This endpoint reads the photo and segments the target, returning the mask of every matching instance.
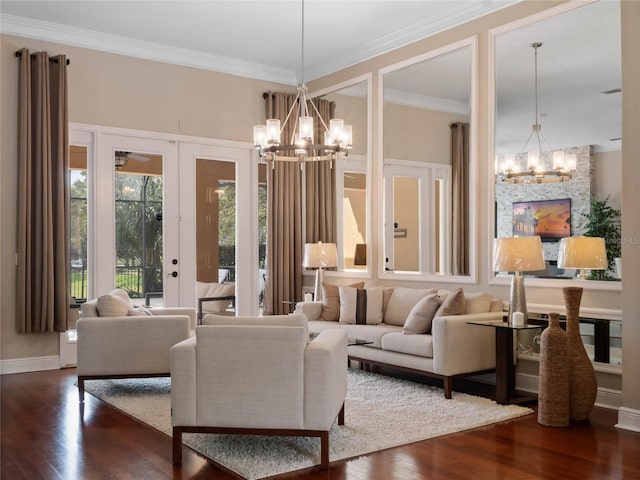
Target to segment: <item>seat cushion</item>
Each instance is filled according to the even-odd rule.
[[[384,350],[424,357],[433,358],[433,338],[431,334],[413,335],[405,335],[401,332],[391,332],[383,336],[381,342],[383,351]]]
[[[401,334],[401,327],[392,325],[379,324],[377,325],[356,325],[342,324],[335,322],[318,320],[308,322],[310,332],[315,333],[319,333],[327,329],[334,328],[341,328],[346,331],[348,339],[357,339],[374,342],[367,346],[381,348],[381,340],[385,334],[397,332]]]

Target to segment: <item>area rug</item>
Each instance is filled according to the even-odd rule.
[[[354,457],[380,450],[511,419],[532,413],[532,409],[511,405],[499,405],[488,399],[456,392],[450,400],[445,399],[442,389],[435,387],[363,371],[350,369],[348,377],[348,394],[345,407],[345,426],[334,425],[330,433],[330,461]],[[320,463],[320,441],[316,438],[243,436],[239,435],[183,434],[183,443],[217,463],[247,479],[253,480],[311,467]],[[146,379],[91,380],[86,382],[86,391],[127,414],[171,436],[170,403],[170,379],[166,378]]]

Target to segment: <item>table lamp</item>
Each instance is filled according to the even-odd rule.
[[[493,271],[498,272],[514,272],[511,283],[509,306],[509,322],[516,324],[526,324],[528,319],[524,283],[522,272],[542,270],[546,267],[543,256],[541,240],[539,236],[520,237],[498,238],[494,239],[494,264]],[[516,312],[522,315],[514,315]]]
[[[318,301],[322,300],[322,292],[321,285],[323,280],[324,268],[331,268],[337,266],[337,248],[335,243],[325,243],[320,242],[316,243],[309,243],[305,244],[303,263],[304,268],[316,268],[316,274],[314,294],[314,300]]]
[[[606,270],[608,266],[605,243],[604,238],[596,237],[566,237],[561,239],[558,254],[558,259],[557,263],[559,268],[580,269],[579,278],[585,281],[586,277],[586,269]]]

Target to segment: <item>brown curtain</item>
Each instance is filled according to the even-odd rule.
[[[267,166],[267,229],[266,276],[263,309],[265,315],[290,313],[290,304],[282,302],[293,302],[301,299],[302,289],[302,261],[303,255],[302,232],[302,214],[301,169],[297,162],[276,161]],[[279,118],[282,123],[296,98],[296,94],[274,93],[268,92],[265,98],[266,118]],[[294,122],[289,121],[286,126],[281,139],[283,143],[289,143],[294,129]]]
[[[458,122],[451,125],[452,184],[452,210],[453,214],[452,229],[452,275],[469,275],[469,269],[469,153],[469,124]]]
[[[69,194],[68,173],[69,165],[67,87],[67,61],[65,55],[50,58],[46,52],[30,54],[26,48],[16,53],[19,57],[18,126],[18,257],[16,329],[20,333],[61,332],[67,329],[70,300],[68,275],[70,262],[69,257]]]
[[[305,182],[306,196],[305,210],[306,226],[305,237],[307,243],[321,242],[326,243],[337,243],[336,200],[335,163],[326,161],[306,162],[305,167]],[[335,103],[320,99],[314,99],[313,101],[321,116],[327,122],[335,116]],[[323,145],[325,128],[315,112],[313,112],[315,134],[314,142]]]

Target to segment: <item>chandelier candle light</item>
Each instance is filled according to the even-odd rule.
[[[266,162],[281,161],[332,161],[342,155],[346,157],[352,146],[352,125],[344,125],[343,119],[331,119],[328,126],[315,105],[309,97],[308,90],[304,82],[304,1],[302,1],[302,38],[301,81],[297,88],[297,96],[290,109],[282,125],[279,119],[266,119],[266,125],[257,125],[253,126],[254,146],[258,151],[261,160]],[[324,128],[323,144],[314,137],[313,111],[317,116]],[[289,143],[281,143],[281,135],[289,121],[294,122],[293,134]],[[293,152],[294,156],[286,155]]]
[[[523,271],[545,270],[545,262],[543,256],[541,240],[540,236],[529,236],[527,237],[520,237],[498,238],[494,239],[494,272],[514,272],[511,282],[509,309],[509,323],[521,326],[526,324],[528,319],[524,283]]]
[[[551,151],[542,133],[542,127],[538,119],[538,66],[537,59],[538,49],[542,46],[542,42],[535,42],[530,45],[534,50],[534,83],[535,105],[535,122],[532,126],[532,131],[518,157],[512,154],[505,155],[503,161],[500,165],[496,159],[498,175],[504,181],[510,183],[549,183],[566,181],[571,179],[577,165],[577,159],[575,154],[567,154],[562,150]],[[519,165],[526,152],[526,168]],[[551,162],[551,169],[546,166],[544,161]],[[531,142],[531,148],[527,150]]]

